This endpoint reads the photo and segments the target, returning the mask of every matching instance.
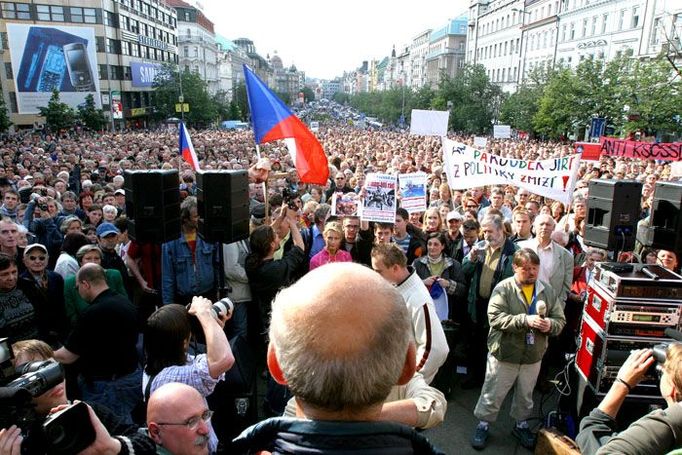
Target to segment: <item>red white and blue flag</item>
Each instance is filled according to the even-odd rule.
[[[195,152],[189,133],[186,128],[183,122],[179,122],[179,147],[180,153],[183,158],[195,171],[200,170],[199,161]]]
[[[288,148],[301,182],[322,185],[326,184],[329,176],[328,162],[322,146],[314,135],[299,118],[294,115],[289,109],[245,64],[244,71],[248,98],[256,143],[261,144],[281,139],[283,139]]]

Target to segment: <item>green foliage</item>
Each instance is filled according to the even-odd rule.
[[[306,86],[305,86],[301,89],[301,93],[302,91],[304,95],[304,100],[306,103],[315,100],[315,96],[313,91],[310,87]]]
[[[59,91],[54,90],[47,106],[43,107],[39,107],[39,115],[45,118],[45,126],[50,131],[57,132],[63,129],[71,128],[74,126],[77,116],[76,112],[69,106],[67,104],[60,101]]]
[[[1,90],[0,93],[0,131],[4,132],[8,130],[12,123],[9,118],[8,110],[6,105]]]
[[[544,87],[549,76],[549,71],[543,67],[537,67],[530,72],[526,81],[518,88],[516,92],[507,97],[503,102],[500,108],[500,122],[504,124],[509,124],[515,129],[522,131],[530,132],[534,131],[533,118],[538,110],[540,98],[542,97]]]
[[[240,82],[237,86],[233,92],[234,94],[233,101],[236,102],[238,109],[242,116],[240,120],[248,121],[250,116],[250,111],[248,103],[248,96],[246,91],[246,87],[244,82]]]
[[[336,92],[332,97],[332,99],[336,102],[340,104],[345,104],[350,102],[350,95],[347,94],[342,92]]]
[[[154,94],[155,116],[158,121],[170,117],[180,117],[180,113],[175,112],[175,106],[178,102],[182,87],[184,102],[189,104],[189,112],[183,113],[186,122],[195,126],[207,126],[219,119],[219,108],[214,98],[209,95],[206,82],[202,79],[198,73],[186,70],[180,74],[176,65],[164,65],[157,74],[154,84]]]
[[[97,109],[95,104],[93,95],[88,93],[84,105],[78,106],[78,115],[84,126],[94,131],[98,131],[103,129],[107,121],[102,109]]]
[[[408,88],[395,88],[380,92],[370,92],[360,93],[350,98],[350,102],[351,106],[371,117],[376,117],[382,122],[394,124],[398,121],[403,111],[403,102],[404,104],[404,111],[406,119],[409,119],[410,113],[412,109],[429,109],[433,98],[433,91],[428,87],[424,87],[416,92],[414,92]]]

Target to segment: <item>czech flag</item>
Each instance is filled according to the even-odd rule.
[[[183,122],[179,122],[179,147],[180,153],[185,161],[189,164],[194,171],[200,170],[199,161],[195,152],[189,133],[186,128]]]
[[[294,115],[288,108],[245,64],[244,69],[247,93],[256,142],[262,144],[276,140],[283,139],[288,148],[302,183],[326,185],[329,175],[328,162],[322,146],[314,135],[299,118]]]

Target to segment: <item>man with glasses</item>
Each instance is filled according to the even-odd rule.
[[[333,194],[339,192],[343,193],[347,193],[354,192],[353,188],[348,185],[346,175],[342,172],[337,172],[334,178],[334,181],[330,188],[325,192],[326,200],[330,201]]]
[[[353,261],[370,267],[371,265],[371,252],[372,244],[371,240],[364,238],[360,235],[361,225],[360,219],[358,217],[350,216],[343,219],[343,228],[344,238],[342,243],[342,247],[351,254]]]
[[[151,394],[147,409],[147,426],[150,437],[157,443],[157,454],[184,455],[203,455],[208,454],[209,430],[208,424],[213,414],[200,393],[190,386],[182,383],[169,383],[160,387]]]

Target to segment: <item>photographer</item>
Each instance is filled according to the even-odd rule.
[[[146,401],[156,389],[167,383],[178,382],[192,386],[204,397],[210,395],[218,382],[224,379],[224,373],[234,365],[234,358],[223,328],[226,321],[230,318],[231,314],[215,314],[212,301],[195,295],[188,310],[182,305],[172,304],[166,305],[157,310],[149,317],[144,332],[144,346],[147,362],[144,371],[142,387]],[[206,354],[192,355],[188,353],[191,331],[190,319],[187,314],[196,317],[200,324],[206,341]],[[209,447],[212,453],[216,451],[218,442],[214,429],[210,427]]]
[[[112,454],[152,454],[156,453],[155,444],[145,434],[138,432],[138,428],[134,425],[125,424],[121,419],[106,407],[93,403],[88,403],[91,424],[95,430],[96,440],[83,453]],[[43,454],[47,452],[48,442],[40,429],[46,418],[54,408],[62,407],[71,404],[66,395],[65,383],[63,379],[58,384],[38,396],[32,398],[31,403],[35,410],[36,418],[30,428],[19,428],[15,425],[0,430],[0,455],[20,455],[22,442],[26,445],[23,453],[38,454]],[[12,347],[15,355],[15,364],[20,365],[30,362],[53,360],[53,350],[45,343],[38,340],[26,340],[15,343]],[[23,430],[29,430],[23,433],[29,435],[25,442],[21,434]]]
[[[655,410],[631,424],[629,428],[619,433],[615,432],[617,425],[615,419],[622,404],[629,393],[645,376],[648,370],[655,362],[651,349],[646,349],[633,351],[618,372],[617,378],[600,404],[586,417],[581,421],[580,428],[576,441],[584,455],[600,454],[643,455],[663,454],[682,446],[682,405],[678,402],[682,401],[682,344],[675,343],[668,346],[659,385],[662,396],[669,406],[665,409]]]

